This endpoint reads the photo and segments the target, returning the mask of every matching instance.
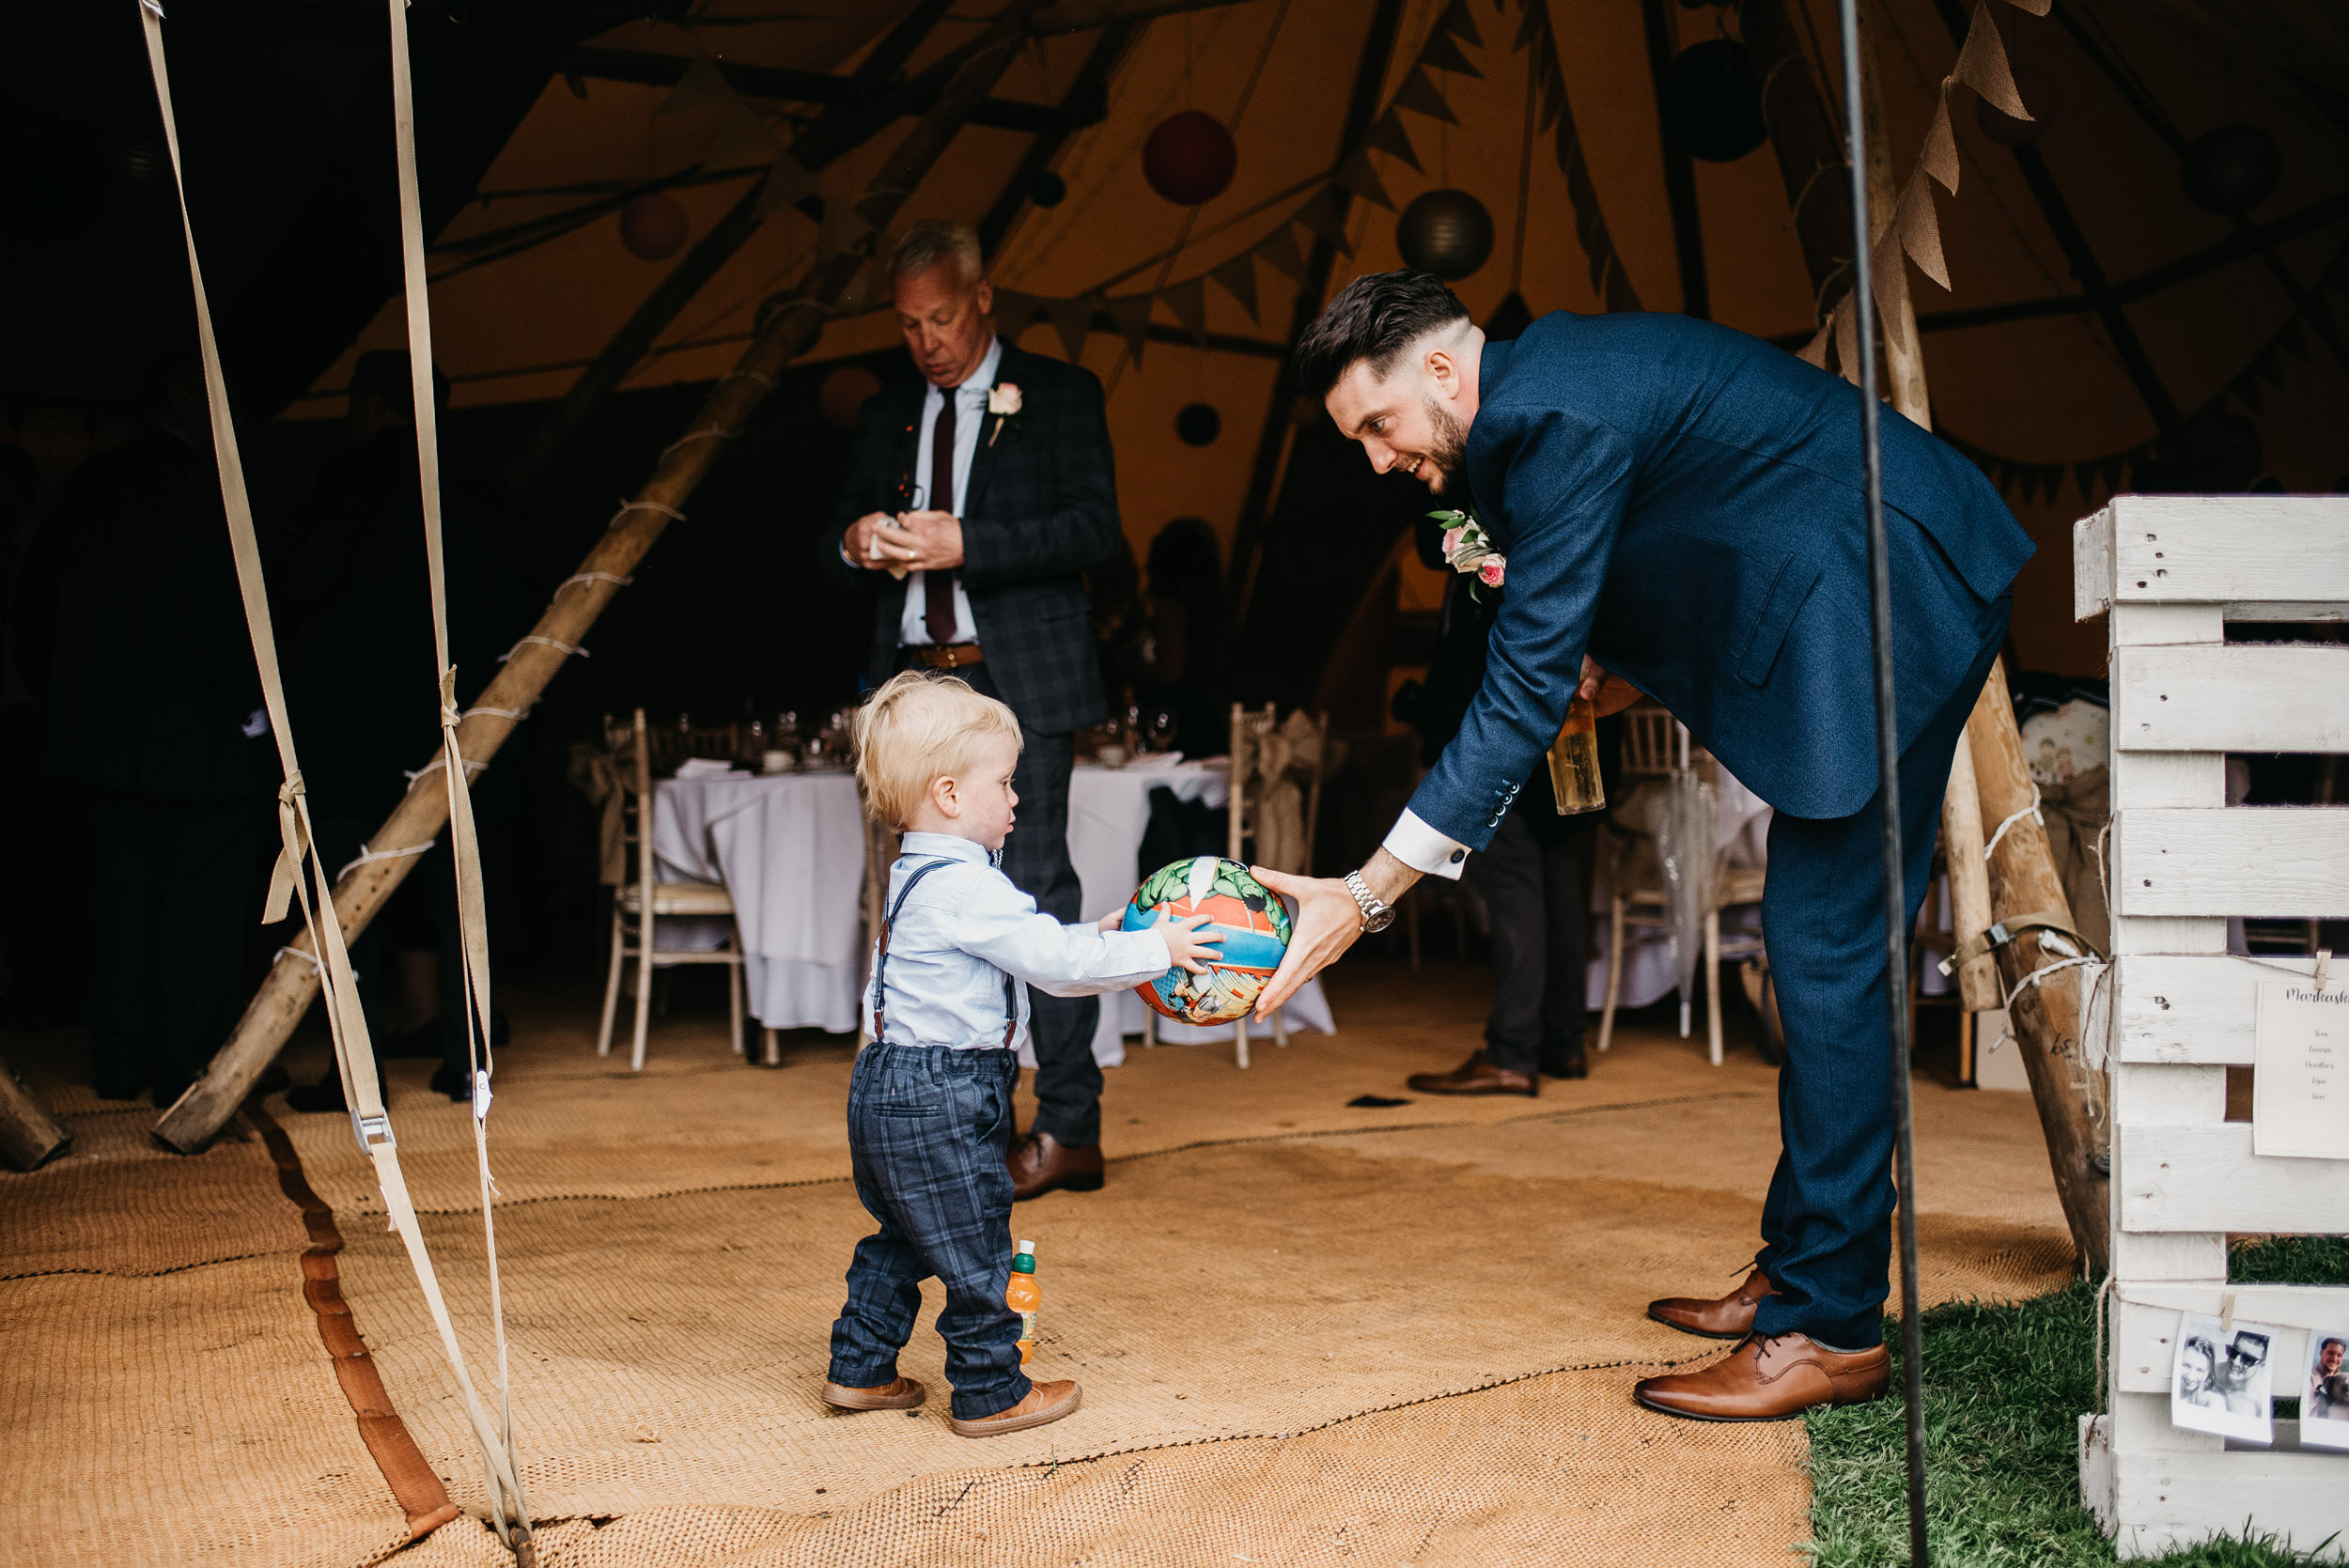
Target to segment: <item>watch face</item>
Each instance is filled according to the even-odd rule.
[[[1363,930],[1365,934],[1374,934],[1384,931],[1391,925],[1395,918],[1396,911],[1392,907],[1380,909],[1376,915],[1365,915]]]

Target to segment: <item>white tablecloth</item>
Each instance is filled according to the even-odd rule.
[[[863,837],[855,781],[844,772],[770,776],[707,776],[660,782],[655,788],[653,853],[670,876],[725,884],[733,895],[746,952],[750,1010],[765,1027],[855,1032],[869,940],[863,928]],[[1081,918],[1097,919],[1131,898],[1153,786],[1220,807],[1229,797],[1225,765],[1144,757],[1118,769],[1082,764],[1072,773],[1068,841],[1082,890]],[[1124,1059],[1122,1036],[1142,1030],[1142,1002],[1133,992],[1105,996],[1093,1047],[1097,1062],[1112,1066]],[[1328,1032],[1333,1029],[1326,998],[1316,981],[1303,988],[1288,1008],[1290,1025]],[[1229,1038],[1229,1028],[1197,1032],[1162,1022],[1159,1038],[1174,1042]],[[663,943],[677,939],[664,922]]]
[[[1766,837],[1772,809],[1723,768],[1718,771],[1716,784],[1717,842],[1722,866],[1758,868],[1766,865]],[[1617,1004],[1629,1009],[1647,1005],[1674,991],[1676,981],[1671,933],[1661,930],[1634,928],[1626,931],[1624,977]],[[1587,979],[1588,1004],[1595,1010],[1603,1004],[1607,974],[1607,919],[1611,902],[1610,856],[1602,852],[1593,880],[1593,910],[1599,952],[1590,962]],[[1642,830],[1653,830],[1656,809],[1641,811],[1642,798],[1652,793],[1659,803],[1665,782],[1657,778],[1634,781],[1616,809],[1617,820]],[[1758,916],[1750,909],[1722,911],[1724,936],[1750,924],[1758,929]]]

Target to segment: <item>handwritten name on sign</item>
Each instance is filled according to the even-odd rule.
[[[2319,989],[2306,983],[2264,982],[2257,987],[2253,1126],[2256,1155],[2349,1159],[2349,988]]]

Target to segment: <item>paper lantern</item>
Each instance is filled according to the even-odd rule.
[[[1452,282],[1470,275],[1489,258],[1494,243],[1494,225],[1488,212],[1478,199],[1462,190],[1441,189],[1423,193],[1406,208],[1397,223],[1397,246],[1406,265]]]
[[[2012,72],[2016,89],[2031,117],[2020,120],[2008,116],[1986,100],[1977,96],[1975,110],[1977,124],[1986,137],[2002,147],[2015,147],[2035,142],[2046,132],[2054,118],[2058,103],[2052,81],[2029,68],[2015,67]]]
[[[2239,123],[2214,129],[2190,145],[2181,160],[2181,178],[2188,199],[2207,211],[2222,215],[2238,215],[2260,204],[2275,192],[2281,174],[2281,153],[2273,136],[2254,126]]]
[[[819,409],[827,422],[841,429],[855,429],[862,407],[870,396],[881,390],[881,382],[874,372],[863,365],[848,365],[835,369],[821,382],[818,391]]]
[[[1190,447],[1205,447],[1217,440],[1221,430],[1221,416],[1216,407],[1203,401],[1196,401],[1183,407],[1176,415],[1175,427],[1179,439]]]
[[[623,243],[635,257],[649,261],[664,259],[676,254],[685,243],[690,225],[686,210],[675,197],[659,191],[635,196],[622,210],[620,227]]]
[[[1734,39],[1718,39],[1697,43],[1678,54],[1665,68],[1659,88],[1659,105],[1665,129],[1673,145],[1690,157],[1714,162],[1733,162],[1758,148],[1768,137],[1759,89],[1746,45]]]
[[[1048,209],[1057,207],[1066,197],[1067,186],[1063,178],[1050,169],[1038,173],[1031,182],[1029,189],[1029,200],[1035,206]]]
[[[1143,151],[1143,174],[1152,190],[1177,205],[1197,206],[1212,199],[1228,188],[1237,167],[1237,147],[1228,130],[1211,116],[1196,110],[1177,114],[1159,123],[1147,139]]]

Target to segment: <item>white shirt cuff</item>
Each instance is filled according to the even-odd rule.
[[[1401,862],[1425,875],[1451,879],[1459,878],[1468,850],[1462,844],[1439,832],[1407,808],[1387,835],[1382,846]]]

